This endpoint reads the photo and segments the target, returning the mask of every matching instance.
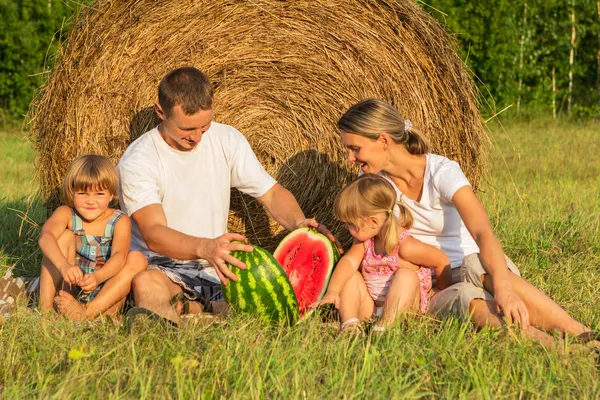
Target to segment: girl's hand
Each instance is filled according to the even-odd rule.
[[[90,274],[86,274],[83,278],[83,279],[79,284],[78,286],[82,289],[84,293],[88,294],[92,292],[98,287],[99,283],[94,273]]]
[[[327,292],[323,299],[319,301],[312,304],[311,307],[313,309],[326,304],[334,304],[335,308],[339,310],[340,298],[340,297],[338,293],[334,292],[333,293]]]
[[[68,265],[60,269],[60,272],[65,282],[66,282],[72,285],[77,285],[83,278],[83,274],[80,268],[74,265],[68,264]]]

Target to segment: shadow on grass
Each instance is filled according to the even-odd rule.
[[[45,207],[43,203],[37,199],[9,200],[2,198],[0,202],[0,273],[4,273],[7,269],[13,267],[15,276],[38,276],[39,272],[41,257],[37,242],[41,227],[46,218]]]

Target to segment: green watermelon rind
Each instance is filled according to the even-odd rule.
[[[298,305],[294,290],[284,270],[274,257],[266,250],[258,246],[253,246],[254,252],[232,251],[231,255],[246,264],[247,269],[243,270],[229,264],[227,265],[238,278],[237,282],[229,281],[228,285],[222,285],[223,294],[228,303],[238,312],[243,312],[257,315],[265,322],[278,322],[285,319],[292,326],[298,321],[299,315]]]
[[[308,234],[311,239],[321,241],[328,249],[328,255],[332,261],[326,278],[324,283],[323,288],[316,301],[318,301],[322,299],[326,293],[329,283],[336,265],[341,256],[337,247],[331,240],[314,228],[310,227],[306,227],[297,229],[289,233],[280,243],[274,253],[275,258],[279,250],[286,246],[286,241],[291,240],[296,236],[303,234]],[[314,310],[309,308],[305,312],[300,318],[299,322],[306,320],[309,316],[313,314]],[[285,271],[285,268],[281,268]]]

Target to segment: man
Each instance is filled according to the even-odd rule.
[[[289,230],[309,226],[315,227],[334,240],[325,226],[305,217],[293,195],[274,180],[260,164],[244,136],[233,127],[213,122],[213,88],[206,76],[194,67],[183,67],[170,72],[160,81],[155,109],[161,120],[160,126],[145,133],[128,147],[118,164],[121,208],[132,217],[132,249],[141,251],[148,259],[149,269],[135,276],[132,283],[137,312],[160,316],[175,324],[179,323],[182,305],[189,300],[201,300],[208,310],[213,302],[223,301],[219,281],[226,285],[229,279],[236,281],[236,275],[227,267],[227,263],[243,269],[244,264],[230,255],[231,250],[253,251],[250,245],[231,242],[246,240],[241,234],[226,233],[230,199],[230,188],[235,187],[258,200],[275,220]],[[192,303],[198,312],[200,307],[198,303]]]

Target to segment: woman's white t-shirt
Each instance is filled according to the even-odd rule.
[[[410,231],[415,238],[440,249],[446,253],[450,260],[452,268],[457,268],[461,266],[465,256],[470,254],[479,252],[479,248],[465,226],[457,210],[452,203],[452,198],[457,190],[465,186],[471,185],[457,163],[439,155],[431,154],[426,154],[426,165],[423,190],[420,202],[410,199],[401,193],[384,170],[379,173],[392,183],[398,195],[398,199],[402,201],[410,210],[414,218],[414,223]]]
[[[204,238],[214,238],[226,233],[230,203],[230,191],[232,187],[256,198],[266,193],[276,182],[264,169],[258,160],[245,137],[236,129],[228,125],[212,122],[209,130],[204,133],[200,142],[193,150],[184,152],[171,148],[164,140],[156,128],[144,134],[131,144],[124,153],[117,166],[120,180],[120,206],[130,216],[138,210],[150,204],[162,204],[168,227],[189,235]],[[131,250],[141,250],[148,257],[156,254],[149,250],[136,224],[132,220],[132,237]]]

